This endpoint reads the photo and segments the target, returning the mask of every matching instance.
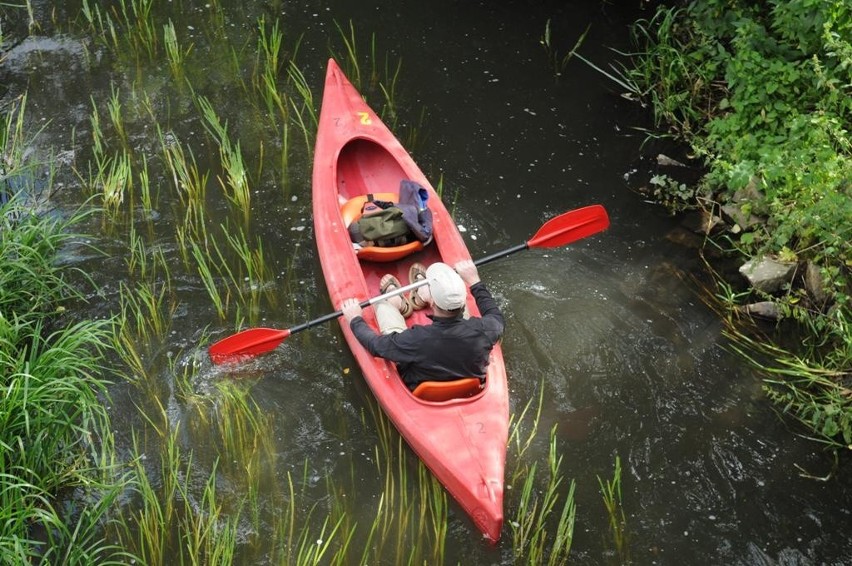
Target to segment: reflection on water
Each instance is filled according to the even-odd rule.
[[[575,59],[556,80],[538,41],[549,18],[559,45],[568,50],[591,23],[582,53],[603,66],[613,57],[609,47],[627,48],[627,27],[637,8],[591,2],[557,3],[424,2],[420,3],[313,3],[223,2],[216,14],[195,1],[164,9],[200,52],[218,16],[236,46],[253,36],[258,16],[281,17],[288,39],[303,33],[297,59],[317,100],[335,23],[350,21],[364,38],[375,32],[378,48],[403,61],[396,101],[398,128],[414,140],[411,152],[435,185],[441,179],[445,197],[475,258],[525,241],[552,215],[597,202],[607,207],[613,224],[607,232],[558,250],[532,250],[484,267],[481,273],[507,315],[504,343],[513,411],[519,411],[544,388],[541,431],[555,425],[566,477],[577,479],[578,522],[572,554],[574,564],[617,563],[597,479],[611,477],[615,456],[621,456],[630,555],[635,563],[700,563],[783,564],[840,563],[852,559],[845,533],[852,503],[842,470],[822,482],[799,475],[827,476],[834,462],[782,421],[764,403],[758,378],[725,350],[719,322],[698,297],[697,285],[687,276],[700,268],[691,250],[666,239],[677,223],[627,190],[642,142],[630,129],[647,122],[641,110],[618,97],[614,85]],[[168,335],[148,353],[149,377],[171,425],[185,424],[187,446],[201,461],[213,461],[215,443],[208,434],[229,382],[247,392],[273,434],[267,486],[286,501],[287,473],[304,480],[305,505],[333,506],[326,486],[330,481],[356,501],[356,520],[370,525],[385,481],[377,471],[377,446],[383,439],[381,418],[334,323],[291,337],[271,354],[234,367],[210,365],[203,347],[233,331],[233,320],[221,321],[195,271],[185,268],[173,232],[185,221],[164,188],[152,214],[136,216],[139,234],[164,251],[178,302]],[[35,147],[62,156],[54,202],[73,207],[85,200],[72,167],[84,170],[91,156],[92,106],[104,108],[114,89],[146,95],[125,97],[123,112],[133,145],[156,169],[159,141],[148,119],[152,113],[194,151],[200,167],[213,167],[218,157],[187,94],[164,69],[136,68],[134,61],[114,61],[105,48],[73,33],[52,33],[46,23],[43,36],[24,39],[5,54],[0,80],[12,98],[29,88],[31,129],[44,128]],[[253,181],[250,232],[261,241],[272,276],[257,324],[284,329],[331,311],[310,236],[310,152],[292,131],[286,167],[282,134],[247,106],[244,86],[227,83],[229,60],[202,59],[186,74],[211,98],[241,144]],[[127,279],[126,244],[108,227],[96,244],[108,258],[85,252],[66,260],[90,272],[102,289],[82,314],[101,317],[117,311],[120,280]],[[494,549],[480,543],[463,514],[450,504],[447,561],[475,564],[512,561],[508,544]],[[124,450],[132,444],[129,430],[149,427],[137,409],[148,407],[134,386],[119,382],[114,387],[111,408]],[[228,222],[230,213],[211,176],[207,210],[211,227]],[[548,447],[541,437],[528,457],[542,461]],[[401,465],[416,474],[416,460],[409,455]],[[263,520],[270,526],[274,509],[265,502]],[[165,187],[171,179],[159,172],[153,183]],[[381,93],[368,87],[372,101],[381,104]],[[34,3],[39,14],[51,3]]]

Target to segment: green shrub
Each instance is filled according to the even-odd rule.
[[[695,155],[703,160],[707,172],[696,192],[674,183],[656,183],[659,200],[674,210],[697,205],[696,193],[765,219],[737,237],[736,246],[747,255],[779,254],[817,264],[826,278],[834,299],[826,305],[804,301],[794,288],[778,299],[786,316],[797,323],[806,336],[796,353],[771,346],[758,349],[775,358],[778,366],[764,369],[788,379],[767,381],[770,396],[830,442],[849,444],[852,407],[847,407],[845,382],[850,378],[850,309],[852,254],[852,101],[852,5],[846,0],[772,0],[765,2],[741,0],[697,0],[680,9],[662,6],[651,20],[636,23],[634,34],[641,47],[623,73],[623,81],[653,106],[658,127],[667,127],[669,135],[689,143]],[[757,343],[748,341],[745,348],[754,350]]]
[[[103,543],[101,523],[109,501],[118,496],[122,482],[102,481],[111,474],[109,469],[98,469],[101,449],[109,445],[109,424],[102,398],[106,395],[105,382],[99,378],[102,350],[107,342],[106,321],[77,323],[52,332],[49,327],[63,307],[62,301],[76,294],[63,278],[68,271],[56,265],[56,251],[74,235],[67,229],[81,218],[77,216],[66,222],[37,216],[13,199],[0,207],[0,326],[0,490],[0,563],[13,564],[41,561],[45,563],[106,563],[115,549]],[[56,496],[75,488],[94,497],[93,503],[82,508],[57,509]]]

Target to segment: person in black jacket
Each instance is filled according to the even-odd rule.
[[[403,313],[411,309],[405,296],[375,303],[376,314],[382,334],[378,333],[364,321],[358,299],[347,299],[340,305],[344,318],[361,344],[372,354],[395,362],[403,381],[412,390],[422,381],[446,381],[469,377],[485,378],[491,350],[502,335],[505,323],[499,307],[479,277],[478,272],[472,261],[466,260],[456,264],[454,269],[443,263],[434,263],[425,272],[419,264],[412,267],[412,280],[425,276],[430,283],[413,291],[411,301],[415,308],[433,307],[432,324],[406,327]],[[468,285],[482,317],[465,317],[465,307]],[[384,292],[399,282],[393,281],[391,285],[383,285]]]

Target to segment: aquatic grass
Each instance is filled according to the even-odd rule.
[[[547,461],[548,467],[547,481],[543,489],[537,487],[537,461],[526,470],[526,477],[519,495],[518,505],[514,520],[510,522],[512,533],[512,547],[515,560],[533,564],[566,564],[570,553],[576,516],[576,506],[574,500],[575,482],[571,480],[567,493],[561,495],[560,490],[564,479],[561,471],[562,459],[556,448],[556,425],[550,430],[550,441]],[[564,499],[561,512],[557,511],[560,499]],[[555,521],[555,532],[551,532],[551,524]]]
[[[399,138],[403,143],[404,147],[414,150],[422,145],[428,138],[426,133],[428,130],[427,126],[428,120],[427,109],[425,106],[421,106],[416,122],[407,123],[404,128],[395,128],[401,130],[397,133]],[[441,172],[441,177],[444,175]]]
[[[57,496],[66,490],[101,491],[101,498],[114,498],[120,487],[101,484],[96,464],[104,462],[100,450],[105,449],[109,435],[109,419],[100,398],[107,398],[106,383],[100,377],[103,352],[107,342],[106,321],[77,323],[51,333],[46,332],[41,320],[24,322],[0,316],[0,383],[4,393],[0,403],[0,481],[0,559],[11,564],[38,558],[54,563],[64,556],[72,563],[89,563],[94,560],[117,564],[112,557],[118,550],[100,538],[101,521],[107,508],[94,505],[59,507],[54,504]]]
[[[113,226],[126,197],[131,193],[133,185],[133,174],[130,155],[124,151],[107,160],[107,166],[100,178],[95,180],[101,185],[103,208],[105,213],[104,224],[105,228]]]
[[[791,415],[809,430],[807,438],[837,450],[848,450],[852,443],[852,390],[849,383],[849,373],[842,367],[838,368],[826,363],[815,363],[804,356],[794,354],[752,330],[746,330],[746,325],[742,322],[736,325],[729,321],[723,333],[730,341],[728,348],[742,357],[750,366],[764,374],[764,390],[768,398],[781,408],[782,412]],[[842,311],[838,310],[835,316],[844,317]],[[847,341],[847,349],[851,347]]]
[[[97,104],[93,96],[91,97],[92,111],[89,118],[92,129],[92,135],[93,153],[94,159],[97,165],[97,170],[99,174],[106,167],[102,164],[105,160],[105,141],[103,128],[101,127],[100,115]],[[93,187],[95,183],[91,182],[88,186]]]
[[[28,145],[28,139],[24,131],[26,115],[27,95],[23,94],[16,99],[9,103],[3,114],[0,126],[0,153],[2,153],[2,163],[0,169],[5,176],[11,175],[14,171],[23,169],[26,165],[25,152]],[[4,180],[0,192],[8,190],[8,181]],[[1,203],[7,199],[0,199]]]
[[[243,226],[250,227],[251,205],[251,194],[247,170],[242,155],[239,141],[234,145],[226,144],[222,145],[222,161],[227,174],[227,180],[219,179],[221,185],[228,199],[236,208],[238,213],[242,215]]]
[[[707,264],[708,271],[713,274],[715,290],[705,286],[700,298],[717,313],[724,324],[722,333],[729,341],[726,348],[738,355],[751,367],[762,374],[765,394],[783,413],[792,416],[808,431],[802,435],[834,450],[848,450],[852,443],[852,394],[847,369],[852,359],[852,323],[845,308],[834,308],[820,317],[786,315],[802,325],[796,330],[802,333],[793,352],[770,336],[750,317],[744,315],[742,306],[751,296],[752,290],[738,292]],[[781,303],[780,308],[784,312],[791,308]]]
[[[443,563],[446,546],[448,515],[447,493],[421,460],[411,461],[413,456],[405,441],[373,400],[368,406],[377,434],[377,443],[374,451],[377,474],[384,481],[373,521],[370,525],[359,563],[370,563],[390,559],[400,563]],[[411,475],[411,465],[416,466],[416,476]]]
[[[281,186],[285,197],[290,197],[290,191],[289,175],[290,169],[290,124],[285,124],[281,126],[281,131],[278,136],[280,149],[278,153],[278,165],[281,176],[278,182]]]
[[[189,265],[188,242],[204,242],[207,238],[205,207],[209,172],[201,172],[191,149],[185,149],[182,143],[172,134],[163,134],[158,125],[158,134],[168,173],[183,211],[183,222],[179,224],[176,229],[185,264]]]
[[[154,0],[119,0],[118,6],[113,8],[115,15],[120,17],[124,26],[124,33],[120,35],[128,41],[129,45],[137,57],[143,54],[147,55],[149,60],[154,60],[157,53],[159,44],[153,12]]]
[[[129,149],[129,143],[127,131],[124,122],[122,107],[120,97],[120,92],[116,89],[114,84],[111,84],[111,94],[107,104],[107,108],[111,123],[116,133],[124,148]]]
[[[265,262],[261,240],[257,238],[255,246],[249,244],[242,229],[234,229],[222,224],[220,227],[229,248],[223,250],[216,239],[211,238],[202,243],[188,242],[197,272],[215,307],[220,319],[225,320],[232,306],[236,307],[238,315],[242,313],[253,322],[259,316],[263,297],[267,297],[273,305],[276,301],[271,284],[273,277]],[[232,266],[232,262],[224,252],[229,250],[233,251],[238,261]]]
[[[526,460],[526,455],[532,444],[537,437],[544,397],[544,387],[539,390],[537,407],[534,414],[530,416],[531,423],[529,431],[524,434],[522,430],[528,419],[527,414],[533,404],[533,398],[529,399],[519,415],[512,414],[510,420],[510,431],[508,445],[514,448],[514,454],[515,468],[509,476],[508,485],[515,485],[526,472],[524,468]]]
[[[148,167],[147,157],[143,157],[142,166],[138,173],[138,179],[140,187],[140,201],[146,220],[150,223],[154,215],[154,211],[157,204],[158,199],[152,196],[151,191],[151,184]]]
[[[73,268],[62,268],[55,264],[56,255],[61,247],[79,237],[73,228],[84,221],[92,213],[84,211],[78,211],[65,218],[35,214],[33,210],[23,204],[20,196],[14,196],[7,202],[0,205],[0,263],[3,267],[0,271],[0,316],[14,317],[23,322],[42,320],[56,314],[63,308],[60,303],[68,299],[82,297],[81,292],[67,282],[70,273],[79,273],[87,280],[84,274]]]
[[[445,555],[448,524],[448,507],[446,491],[437,479],[421,462],[418,466],[418,485],[419,491],[418,498],[420,502],[419,514],[416,522],[420,530],[415,540],[433,540],[431,557],[429,555],[429,563],[443,563]]]
[[[287,97],[280,92],[277,85],[277,76],[266,70],[262,76],[262,84],[258,87],[264,99],[267,109],[267,113],[274,125],[278,123],[275,119],[276,112],[282,118],[282,123],[286,123],[289,113],[287,102]]]
[[[681,25],[679,21],[684,13],[683,9],[672,8],[658,10],[650,20],[641,20],[632,25],[631,32],[635,44],[645,46],[641,53],[616,53],[630,59],[630,66],[621,65],[615,69],[615,76],[608,77],[628,88],[636,100],[649,102],[654,113],[656,129],[665,124],[679,136],[692,136],[710,119],[718,101],[725,97],[724,86],[714,78],[716,70],[715,65],[700,62],[699,58],[690,57],[688,45],[693,39],[700,42],[706,39],[702,34]],[[716,46],[706,45],[706,49],[715,50]]]
[[[111,442],[109,419],[103,400],[108,401],[107,382],[102,376],[111,320],[63,322],[69,300],[81,300],[84,294],[68,282],[72,275],[83,274],[81,282],[89,281],[85,274],[56,262],[60,249],[79,238],[75,230],[92,212],[76,211],[66,215],[40,215],[24,203],[25,194],[0,200],[0,334],[0,447],[0,562],[6,563],[116,563],[117,550],[100,536],[108,505],[122,488],[117,483],[107,484]],[[24,147],[22,120],[26,99],[22,97],[4,118],[2,132],[4,174],[10,179],[41,167],[41,163],[29,162]],[[75,491],[93,500],[58,503],[61,495]]]
[[[133,509],[121,509],[123,527],[116,532],[122,544],[146,564],[183,563],[200,564],[232,564],[237,546],[237,531],[240,515],[238,510],[225,514],[217,490],[217,467],[215,463],[202,482],[198,481],[192,454],[183,455],[179,443],[180,427],[176,424],[165,438],[165,444],[159,454],[159,468],[155,470],[146,468],[147,456],[134,434],[134,475],[136,490],[142,503]]]
[[[165,51],[170,70],[173,77],[179,86],[183,85],[185,78],[185,74],[184,67],[187,59],[193,48],[193,43],[185,48],[181,48],[178,40],[176,31],[173,23],[170,18],[168,23],[163,26],[163,31]]]
[[[153,281],[160,277],[167,283],[170,279],[170,270],[163,246],[155,245],[150,248],[146,245],[142,237],[138,235],[135,226],[131,225],[128,234],[128,242],[129,252],[126,257],[125,262],[127,266],[129,275],[145,281]]]
[[[578,52],[591,28],[590,23],[579,37],[570,51],[565,56],[560,56],[552,36],[551,19],[548,19],[545,26],[545,30],[540,40],[540,42],[544,49],[553,72],[557,79],[560,77],[571,58]]]
[[[257,531],[260,527],[260,506],[261,490],[264,486],[264,478],[268,477],[275,468],[276,452],[273,442],[272,419],[270,415],[263,413],[251,397],[248,388],[231,381],[221,381],[216,384],[217,397],[213,403],[211,419],[218,433],[218,448],[223,471],[229,476],[234,483],[241,486],[247,503],[252,525]]]
[[[120,359],[126,366],[128,375],[127,380],[131,382],[141,382],[150,383],[151,377],[148,372],[147,365],[143,360],[146,356],[144,352],[140,351],[140,346],[137,339],[128,328],[121,324],[117,324],[114,328],[114,334],[112,338],[113,347],[117,352]]]
[[[357,40],[355,34],[354,24],[350,19],[348,30],[344,30],[340,23],[335,20],[335,26],[338,30],[338,34],[343,43],[345,53],[345,57],[335,57],[343,63],[347,77],[358,90],[361,90],[363,86],[361,82],[361,71],[357,49]]]
[[[294,111],[294,116],[296,123],[303,135],[306,151],[309,159],[313,154],[313,141],[315,138],[318,125],[318,116],[312,92],[303,73],[293,61],[291,61],[288,70],[288,75],[290,82],[295,89],[301,100],[301,104],[297,104],[295,97],[290,98],[290,103]]]
[[[386,58],[385,67],[385,71],[386,81],[378,83],[378,87],[381,91],[383,96],[383,103],[381,113],[383,121],[389,117],[389,123],[395,130],[398,123],[398,114],[396,108],[396,86],[402,66],[402,60],[398,59],[395,69],[391,72],[388,66],[388,62]]]
[[[217,278],[213,270],[215,267],[210,263],[208,254],[195,242],[190,242],[192,257],[194,258],[198,273],[204,286],[220,320],[225,320],[228,312],[229,299],[229,294],[222,295],[217,284]]]
[[[345,518],[341,516],[336,521],[328,516],[323,520],[318,532],[311,527],[318,504],[312,505],[303,518],[296,512],[298,500],[291,473],[287,472],[288,494],[285,513],[276,516],[275,527],[276,536],[275,555],[276,563],[290,564],[296,566],[306,566],[318,564],[343,565],[348,563],[346,559],[346,552],[352,539],[353,531],[344,529]],[[329,555],[332,547],[336,547],[335,551]],[[307,483],[303,477],[302,488]]]
[[[262,239],[257,236],[254,247],[248,243],[245,233],[239,229],[233,230],[225,226],[220,226],[231,248],[241,261],[239,272],[243,281],[233,280],[233,284],[243,289],[247,286],[248,292],[238,293],[251,313],[260,309],[260,301],[263,293],[274,306],[276,302],[276,297],[270,286],[273,277],[266,263],[264,255]]]
[[[262,16],[258,21],[258,38],[257,49],[258,57],[262,57],[262,61],[257,65],[259,78],[255,78],[255,88],[261,95],[266,105],[267,113],[275,126],[276,124],[275,117],[276,111],[283,123],[286,123],[289,114],[286,99],[278,89],[278,77],[283,64],[282,57],[283,35],[277,18],[268,31],[265,18]]]
[[[124,482],[114,482],[106,486],[89,490],[74,521],[59,521],[51,526],[56,530],[51,538],[59,539],[59,544],[50,547],[47,551],[36,559],[46,563],[76,565],[96,564],[106,566],[122,566],[136,562],[138,558],[115,543],[108,540],[105,532],[114,522],[113,511],[119,504],[120,499],[127,487]]]
[[[202,96],[195,99],[202,113],[206,129],[211,135],[219,147],[221,161],[226,175],[226,179],[219,178],[220,184],[226,197],[241,216],[244,226],[248,227],[250,222],[251,202],[251,196],[248,175],[240,148],[240,142],[232,143],[229,137],[227,123],[222,123],[208,99]]]
[[[119,48],[118,30],[109,15],[102,12],[99,4],[90,5],[89,0],[83,0],[81,8],[81,13],[89,25],[89,31],[94,38],[101,38],[111,40],[111,45],[117,52]]]
[[[158,128],[158,134],[167,166],[167,170],[171,175],[174,188],[181,204],[187,210],[192,209],[194,204],[199,204],[195,209],[198,213],[204,209],[201,207],[206,199],[207,182],[209,173],[202,173],[198,167],[192,148],[185,149],[183,144],[171,133],[165,134]],[[203,214],[192,215],[188,214],[185,219],[188,223],[197,224],[203,219]]]
[[[170,290],[168,282],[162,283],[140,283],[133,290],[125,282],[120,282],[121,319],[128,330],[132,329],[138,338],[149,344],[164,340],[170,330],[172,321],[178,305]]]
[[[372,34],[370,40],[370,49],[367,58],[370,65],[368,84],[364,84],[364,76],[368,73],[362,72],[354,24],[350,19],[348,29],[344,29],[336,20],[335,25],[344,48],[344,56],[337,56],[332,52],[333,57],[338,60],[351,83],[363,94],[367,95],[378,90],[382,97],[382,104],[377,115],[394,131],[398,124],[398,115],[396,109],[396,86],[401,71],[402,63],[401,59],[397,59],[395,65],[391,67],[390,56],[386,53],[383,65],[379,61],[376,33]]]
[[[47,122],[37,131],[31,135],[25,132],[27,99],[27,95],[23,94],[7,102],[3,112],[0,116],[0,204],[5,203],[16,195],[35,201],[38,197],[47,199],[52,188],[56,168],[52,161],[45,163],[31,158],[33,144],[43,129],[49,126]]]
[[[223,513],[222,504],[217,497],[217,467],[215,463],[205,484],[198,509],[191,507],[192,513],[187,513],[183,535],[184,549],[194,563],[215,564],[231,564],[234,560],[237,543],[237,536],[239,513]],[[188,493],[188,485],[181,492],[185,502],[189,500]]]
[[[515,561],[538,564],[563,564],[567,562],[571,547],[576,516],[576,506],[574,501],[575,481],[571,481],[563,494],[564,477],[561,471],[562,458],[557,449],[556,425],[550,429],[547,459],[547,474],[542,488],[538,461],[529,462],[530,449],[537,438],[541,419],[544,396],[543,384],[539,390],[537,405],[533,405],[535,398],[530,398],[519,415],[513,414],[510,421],[509,447],[513,449],[514,468],[508,476],[507,485],[508,503],[515,508],[514,518],[508,522],[512,532],[512,550]]]
[[[197,386],[200,373],[203,363],[197,355],[188,354],[181,350],[168,357],[168,371],[173,383],[173,393],[179,402],[187,406],[186,414],[188,414],[207,402],[207,395],[197,392]],[[197,341],[201,343],[208,343],[206,334]],[[205,422],[205,427],[209,426],[209,422]],[[196,412],[195,414],[204,414]]]
[[[626,519],[622,502],[622,471],[620,458],[616,454],[612,480],[605,480],[598,476],[599,487],[608,516],[611,536],[615,551],[621,563],[628,563],[632,562],[630,558],[628,540],[626,532]]]
[[[128,52],[137,60],[143,57],[150,61],[154,60],[159,48],[159,43],[156,25],[154,21],[153,8],[154,0],[120,0],[110,8],[102,8],[98,3],[90,4],[89,0],[83,0],[81,12],[95,38],[103,38],[108,46],[120,57]]]
[[[204,4],[208,14],[207,20],[211,24],[207,29],[213,39],[221,39],[223,40],[227,38],[227,24],[225,11],[222,6],[220,0],[212,0]]]
[[[126,197],[132,199],[133,177],[132,159],[128,147],[127,136],[123,123],[122,113],[117,91],[113,89],[113,95],[108,104],[108,111],[114,128],[123,145],[122,149],[113,154],[108,154],[106,140],[100,118],[97,101],[91,97],[92,109],[90,120],[92,131],[94,170],[90,162],[88,178],[84,179],[80,172],[76,172],[91,195],[99,195],[103,206],[104,216],[103,222],[104,228],[112,228]]]

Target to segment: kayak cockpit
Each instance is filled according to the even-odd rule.
[[[442,402],[457,399],[471,398],[481,393],[484,389],[484,383],[478,378],[472,377],[449,381],[426,381],[419,383],[412,393],[416,397],[424,401],[437,402]]]

